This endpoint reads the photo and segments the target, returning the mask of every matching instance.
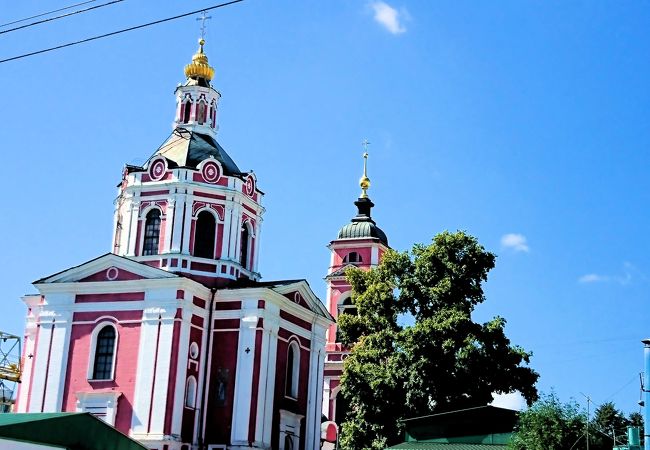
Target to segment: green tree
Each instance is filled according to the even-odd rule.
[[[638,412],[634,412],[629,414],[628,419],[630,427],[631,426],[638,427],[640,430],[640,435],[643,436],[643,430],[644,424],[643,415]]]
[[[341,392],[349,406],[342,428],[341,447],[348,450],[379,450],[403,440],[400,419],[442,411],[486,404],[492,401],[492,392],[505,393],[519,390],[530,404],[538,398],[534,385],[539,375],[527,366],[531,354],[510,343],[504,332],[505,320],[499,316],[484,324],[473,322],[472,317],[473,308],[485,300],[482,283],[486,281],[488,272],[494,267],[495,255],[485,250],[475,238],[463,232],[443,232],[435,237],[430,245],[415,245],[411,252],[387,251],[378,267],[368,271],[353,269],[346,274],[353,290],[352,300],[356,307],[356,313],[340,315],[338,323],[342,342],[351,348],[351,354],[345,361]],[[406,325],[397,319],[406,314],[412,317],[412,325]]]
[[[579,407],[576,402],[562,403],[553,391],[549,394],[544,396],[528,409],[520,414],[518,426],[509,445],[510,449],[519,450],[568,450],[574,448],[585,448],[575,444],[580,440],[584,440],[586,436],[586,415]]]
[[[620,444],[627,441],[626,432],[629,421],[620,410],[618,410],[612,402],[606,402],[599,406],[595,411],[594,417],[590,425],[590,436],[593,436],[593,450],[611,450],[614,445],[614,436],[616,436],[616,443]]]

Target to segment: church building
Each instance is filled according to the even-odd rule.
[[[175,89],[176,107],[172,134],[142,166],[126,165],[118,187],[111,252],[33,282],[38,294],[25,296],[27,315],[23,355],[24,372],[15,407],[17,412],[90,412],[153,450],[223,449],[315,450],[320,448],[322,412],[333,421],[336,417],[336,396],[345,350],[337,341],[334,317],[351,307],[344,271],[349,266],[370,267],[377,264],[389,242],[370,217],[372,203],[365,193],[370,181],[364,175],[362,196],[356,203],[359,212],[330,245],[332,256],[327,279],[327,304],[322,303],[305,280],[261,281],[258,264],[264,199],[254,172],[243,172],[217,140],[220,93],[210,84],[214,75],[200,39],[197,53],[185,68],[186,81]]]

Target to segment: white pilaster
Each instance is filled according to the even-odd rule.
[[[173,231],[173,239],[170,235],[170,244],[169,248],[170,253],[179,253],[180,251],[182,234],[184,215],[183,217],[183,209],[186,203],[185,199],[186,195],[177,195],[174,197],[173,216],[173,221],[170,221]],[[169,212],[169,205],[168,210]]]
[[[43,408],[43,412],[60,412],[62,408],[63,395],[64,391],[68,359],[69,342],[71,330],[71,312],[65,312],[56,314],[56,325],[53,330],[48,375],[46,382],[47,386]]]
[[[184,254],[191,254],[190,241],[190,237],[192,233],[191,225],[193,216],[192,213],[194,200],[194,196],[188,193],[185,197],[185,214],[183,219],[184,221],[184,231],[182,239],[182,246]]]
[[[140,201],[132,198],[129,206],[128,229],[127,234],[128,244],[126,252],[126,255],[131,256],[135,256],[136,248],[136,243],[138,231],[138,223],[139,215]]]
[[[185,399],[185,388],[188,358],[190,331],[190,324],[192,313],[190,308],[183,310],[183,319],[180,324],[179,342],[178,351],[176,356],[178,360],[177,365],[176,376],[175,393],[173,403],[173,410],[171,434],[180,435],[182,426],[182,417],[184,409]],[[198,394],[196,405],[200,408],[200,402]],[[199,365],[199,377],[197,377],[200,382],[201,368]],[[197,394],[201,392],[198,388]]]
[[[243,316],[240,323],[239,338],[237,353],[237,361],[232,423],[231,442],[233,446],[248,446],[248,439],[251,399],[255,349],[255,336],[258,317],[257,312],[257,299],[247,299],[242,301]]]
[[[371,248],[371,258],[370,265],[375,266],[379,264],[379,250],[378,246],[374,245]]]
[[[175,199],[173,196],[167,203],[166,209],[165,220],[165,232],[162,253],[169,253],[171,248],[172,228],[173,230],[175,211]]]
[[[273,403],[275,387],[276,373],[277,348],[279,324],[279,307],[267,301],[266,306],[264,320],[264,332],[261,345],[262,347],[257,410],[255,434],[255,442],[260,444],[259,446],[263,448],[270,448],[271,444],[271,437],[273,414]]]
[[[50,344],[53,332],[54,324],[51,317],[41,317],[41,321],[38,332],[38,338],[33,365],[31,395],[28,410],[33,413],[42,412],[43,401],[43,397],[45,393],[46,376],[48,363],[48,356],[50,348]]]
[[[313,329],[310,348],[309,381],[308,394],[305,435],[305,447],[317,449],[320,445],[320,430],[321,420],[320,413],[322,410],[324,365],[325,357],[325,329],[318,326],[314,323],[312,329]]]

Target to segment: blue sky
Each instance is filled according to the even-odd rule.
[[[211,13],[205,50],[217,72],[213,84],[222,93],[219,140],[242,169],[255,169],[267,208],[262,235],[261,268],[264,279],[307,278],[315,291],[324,299],[329,242],[355,212],[363,139],[370,140],[369,172],[375,219],[388,235],[392,247],[402,250],[417,242],[428,242],[438,231],[464,229],[499,257],[486,286],[488,299],[475,316],[482,321],[498,314],[508,319],[507,331],[513,342],[533,351],[532,367],[540,372],[539,390],[554,388],[563,399],[589,394],[598,403],[611,400],[628,412],[637,411],[642,354],[640,339],[650,336],[648,293],[650,286],[649,184],[650,110],[650,7],[647,2],[561,1],[388,1],[384,4],[347,0],[311,2],[249,0]],[[25,311],[19,296],[32,292],[31,281],[110,251],[113,203],[123,163],[142,164],[169,134],[174,114],[173,88],[184,79],[182,69],[196,49],[198,22],[186,19],[0,65],[3,179],[5,184],[0,232],[4,236],[0,330],[21,334]],[[130,0],[86,14],[0,36],[0,59],[212,5],[206,1],[140,2]],[[1,9],[2,23],[44,11],[43,2],[25,1]],[[47,8],[66,6],[68,2],[48,2]]]

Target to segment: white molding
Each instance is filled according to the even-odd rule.
[[[300,449],[300,436],[301,422],[304,417],[303,415],[296,414],[286,410],[280,409],[279,412],[280,416],[279,435],[279,441],[278,450],[285,450],[285,440],[286,436],[292,436],[293,448],[295,450]]]
[[[77,398],[76,407],[76,412],[89,412],[101,419],[110,425],[114,426],[117,412],[118,400],[122,393],[117,391],[106,391],[96,392],[76,392],[75,394]],[[102,415],[102,410],[105,411]]]
[[[119,332],[114,322],[104,319],[95,326],[91,334],[88,365],[87,372],[87,380],[98,381],[115,380],[115,370],[119,336]],[[94,366],[97,344],[97,338],[100,331],[107,326],[113,327],[115,334],[115,338],[113,348],[112,364],[110,378],[106,379],[96,379],[93,377],[94,373]]]

